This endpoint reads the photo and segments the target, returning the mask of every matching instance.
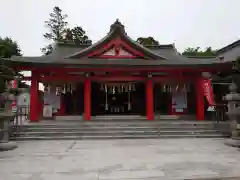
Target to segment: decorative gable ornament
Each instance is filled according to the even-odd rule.
[[[154,53],[148,49],[139,44],[127,36],[127,34],[125,31],[124,25],[121,24],[119,20],[118,20],[113,24],[112,24],[109,32],[103,39],[99,41],[87,48],[66,57],[67,58],[76,59],[86,58],[86,57],[94,59],[94,58],[99,59],[151,59],[149,60],[158,59],[166,59],[166,58]]]
[[[102,54],[103,58],[105,56],[111,57],[115,58],[113,57],[125,58],[127,57],[134,58],[135,56],[121,47],[116,47],[116,46],[112,48]]]

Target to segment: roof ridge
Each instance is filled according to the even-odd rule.
[[[128,36],[126,32],[125,33],[124,24],[123,26],[117,18],[116,22],[115,22],[111,25],[110,30],[105,37],[104,37],[95,43],[88,47],[77,52],[73,54],[71,54],[65,57],[66,59],[71,58],[75,58],[81,56],[81,57],[85,56],[88,52],[93,50],[93,49],[98,47],[103,43],[107,41],[109,41],[115,37],[116,39],[116,36],[120,38],[124,39],[133,45],[136,49],[141,50],[146,54],[146,57],[156,59],[168,59],[153,52],[148,48],[138,43]]]
[[[173,49],[174,47],[174,45],[172,44],[162,44],[158,45],[145,45],[145,47],[150,49],[153,48],[168,48],[171,49],[169,48]]]
[[[72,41],[60,41],[56,43],[56,46],[68,46],[83,47],[88,47],[92,45],[92,44],[87,43],[77,44]]]

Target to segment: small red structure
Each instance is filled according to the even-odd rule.
[[[204,93],[202,80],[208,77],[202,75],[207,72],[211,74],[230,71],[232,67],[232,62],[219,60],[218,58],[188,58],[178,53],[172,44],[168,45],[150,46],[144,47],[128,37],[123,25],[117,20],[111,27],[107,35],[98,42],[92,45],[79,45],[68,43],[58,43],[53,52],[49,55],[37,57],[13,57],[10,59],[5,59],[5,63],[17,70],[28,70],[32,71],[32,77],[25,77],[25,80],[31,80],[30,115],[31,121],[38,121],[40,117],[39,110],[37,105],[39,101],[38,86],[39,81],[52,88],[61,87],[61,92],[57,99],[50,90],[56,102],[49,102],[57,104],[55,110],[57,115],[79,115],[83,114],[84,120],[91,120],[92,116],[107,114],[137,114],[145,116],[149,120],[153,120],[156,114],[196,114],[197,120],[204,120]],[[189,107],[195,105],[195,108]]]

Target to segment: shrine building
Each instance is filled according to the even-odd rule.
[[[138,115],[147,119],[145,120],[154,120],[155,116],[160,115],[186,115],[190,114],[195,115],[197,120],[205,120],[206,105],[209,101],[208,93],[212,91],[210,86],[204,89],[204,81],[210,80],[212,75],[222,72],[229,73],[232,69],[232,61],[227,61],[217,57],[203,58],[186,57],[177,52],[173,44],[152,46],[143,46],[130,38],[127,34],[123,25],[117,20],[111,27],[107,35],[93,45],[83,44],[78,45],[67,42],[57,43],[51,54],[37,57],[19,57],[15,56],[9,59],[4,59],[5,64],[19,71],[31,71],[32,75],[23,79],[31,81],[30,94],[30,121],[37,121],[44,119],[43,110],[45,106],[52,107],[52,119],[57,116],[81,116],[85,120],[90,120],[94,117],[98,116],[113,115]],[[40,96],[38,91],[40,82],[44,84],[45,90],[43,97]]]

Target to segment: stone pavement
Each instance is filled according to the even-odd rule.
[[[0,180],[128,180],[145,180],[149,179],[153,180],[178,179],[194,179],[217,177],[235,177],[240,176],[240,150],[224,145],[224,139],[145,139],[139,140],[106,140],[86,141],[82,140],[76,141],[34,141],[18,142],[18,148],[12,151],[4,152],[0,152]]]

